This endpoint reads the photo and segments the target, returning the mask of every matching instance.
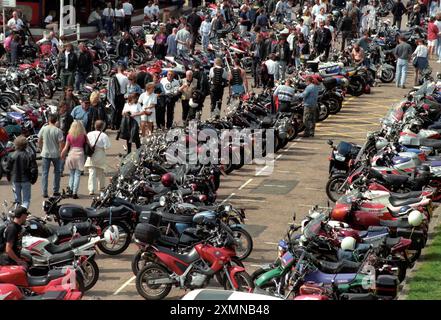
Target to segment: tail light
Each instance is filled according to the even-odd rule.
[[[349,205],[343,204],[338,204],[332,209],[331,214],[331,218],[334,220],[341,221],[345,221],[347,216],[351,209]]]

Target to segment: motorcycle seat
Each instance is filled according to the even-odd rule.
[[[344,293],[340,295],[340,299],[343,300],[378,300],[376,295],[374,293],[368,292],[370,293]]]
[[[72,241],[65,242],[57,245],[53,243],[49,243],[45,248],[46,250],[52,254],[56,254],[72,250],[81,246],[84,245],[89,242],[89,238],[88,236],[84,236],[72,240]]]
[[[53,236],[56,236],[56,241],[54,237],[54,241],[50,241],[54,243],[55,243],[59,240],[68,237],[72,237],[72,228],[75,224],[77,231],[81,236],[89,235],[91,232],[92,226],[91,222],[87,221],[88,222],[73,223],[69,223],[65,225],[61,226],[57,226],[47,225],[48,227],[52,232]]]
[[[342,260],[338,262],[332,262],[321,260],[319,260],[319,268],[322,272],[331,274],[344,273],[357,273],[361,265],[360,263],[350,261],[346,260]]]
[[[420,145],[423,146],[431,147],[435,149],[441,149],[441,142],[440,140],[432,139],[420,139]]]
[[[405,175],[399,175],[389,174],[385,174],[387,175],[383,175],[383,179],[388,183],[395,186],[400,186],[404,184],[409,180],[409,176]]]
[[[370,232],[388,232],[387,228],[386,228],[382,226],[369,226],[367,231]]]
[[[161,221],[169,222],[182,223],[192,223],[193,219],[193,216],[181,215],[168,213],[166,212],[157,212],[158,215],[161,216]]]
[[[66,252],[52,255],[52,256],[47,257],[43,256],[43,257],[32,256],[32,260],[33,264],[48,265],[58,264],[64,262],[71,261],[73,260],[75,255],[73,251],[68,251]]]
[[[98,209],[92,208],[84,208],[87,213],[88,218],[110,218],[110,215],[112,215],[112,218],[116,218],[121,217],[128,213],[127,207],[123,206],[117,206],[119,207],[114,207]]]
[[[420,191],[410,191],[412,192],[402,193],[390,193],[390,197],[394,197],[393,198],[398,200],[401,199],[417,198],[421,197],[422,192]]]
[[[422,198],[417,198],[401,199],[397,199],[393,197],[389,197],[389,201],[393,207],[399,207],[414,204],[419,202],[422,201]]]
[[[62,270],[54,269],[49,271],[47,275],[43,276],[28,276],[28,285],[32,287],[42,286],[46,286],[50,281],[57,279],[64,276],[65,272]]]
[[[388,237],[387,237],[385,241],[385,245],[390,248],[391,248],[397,244],[401,241],[401,237],[392,238]]]
[[[196,250],[191,250],[189,253],[185,254],[181,254],[177,253],[170,249],[165,247],[157,246],[159,252],[162,252],[182,261],[183,262],[189,264],[199,259],[199,255]]]
[[[401,220],[380,220],[380,225],[383,226],[393,228],[414,228],[406,221],[408,220],[403,220],[399,219]]]
[[[266,116],[266,118],[265,116],[261,122],[262,128],[271,128],[274,122],[274,119],[268,116]]]
[[[161,235],[161,236],[157,241],[158,244],[162,246],[171,246],[175,247],[175,246],[179,245],[179,239],[175,237],[171,237],[163,235]]]

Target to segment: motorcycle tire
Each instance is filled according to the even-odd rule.
[[[142,53],[137,50],[134,51],[133,59],[133,61],[132,59],[134,65],[140,65],[142,64],[144,59]]]
[[[320,122],[326,120],[329,116],[330,113],[328,105],[325,103],[319,103],[319,108],[318,113],[317,122]]]
[[[135,276],[139,273],[139,271],[145,267],[147,265],[148,261],[144,260],[143,262],[141,256],[143,252],[142,250],[138,250],[134,256],[132,257],[131,266],[132,271]]]
[[[245,73],[251,73],[252,71],[253,59],[250,57],[246,57],[242,59],[241,60],[241,64],[242,68],[247,72]]]
[[[112,68],[112,63],[109,61],[104,61],[101,65],[101,67],[100,65],[103,75],[109,76],[111,74]]]
[[[251,235],[245,229],[232,226],[233,227],[230,227],[236,241],[236,254],[238,259],[242,261],[246,259],[251,253],[253,249],[253,241]],[[246,241],[246,246],[241,245],[241,238],[245,239]],[[241,252],[239,248],[243,248]]]
[[[216,282],[221,286],[225,285],[224,284],[225,274],[222,270],[215,274]],[[236,257],[232,257],[230,261],[230,263],[236,266],[243,267],[244,267],[244,265],[241,260],[240,260]]]
[[[244,271],[240,271],[242,272],[237,272],[235,275],[236,282],[238,283],[239,287],[240,288],[236,289],[231,288],[231,285],[226,275],[224,277],[224,289],[227,290],[233,290],[241,292],[249,292],[254,289],[254,284],[252,280],[250,275],[246,272]]]
[[[164,267],[156,263],[148,263],[144,268],[140,270],[136,277],[136,288],[138,292],[144,299],[149,300],[161,300],[165,298],[170,292],[172,288],[172,284],[158,285],[152,285],[153,290],[157,290],[156,286],[157,287],[165,286],[163,290],[159,294],[155,295],[150,294],[145,290],[144,285],[144,278],[151,272],[158,274],[163,275],[169,277],[169,271]]]
[[[406,254],[408,259],[411,263],[413,263],[417,261],[421,255],[422,248],[419,248],[415,250],[406,250]]]
[[[85,290],[86,291],[84,283],[84,277],[81,272],[82,271],[77,270],[76,273],[76,277],[75,281],[76,281],[77,290],[81,292],[81,294],[84,294]]]
[[[341,111],[342,106],[342,102],[339,100],[335,98],[330,97],[327,101],[329,109],[330,114],[336,114]]]
[[[254,271],[251,275],[251,278],[253,282],[254,284],[256,280],[262,275],[268,271],[269,270],[267,270],[263,268],[260,267]]]
[[[4,112],[8,112],[11,105],[15,103],[15,102],[11,97],[6,95],[2,95],[1,97],[0,95],[0,110]]]
[[[37,85],[33,84],[26,84],[20,88],[21,96],[22,100],[22,104],[25,104],[36,100],[40,100],[41,96],[40,91]]]
[[[128,227],[123,223],[112,223],[118,227],[120,237],[119,241],[123,240],[125,242],[124,243],[121,248],[114,250],[108,249],[106,244],[102,242],[98,243],[98,248],[104,253],[110,255],[117,255],[123,252],[127,249],[131,242],[132,235]],[[106,224],[100,226],[103,234],[109,226],[108,222],[104,223]],[[124,233],[125,235],[125,240],[124,237]]]
[[[224,164],[224,171],[227,175],[228,174],[232,173],[235,169],[235,165],[234,165],[230,162],[226,164]]]
[[[348,92],[351,96],[355,96],[357,97],[362,95],[364,91],[365,85],[364,81],[360,78],[358,77],[350,81],[348,88]]]
[[[346,181],[347,177],[346,175],[333,175],[328,181],[326,185],[326,193],[328,197],[331,201],[336,202],[341,196],[345,194],[345,190],[341,191],[343,192],[338,192],[335,188],[340,188],[342,184]]]
[[[288,130],[288,141],[292,141],[297,137],[298,133],[298,128],[297,130],[298,125],[296,124],[297,125],[292,124],[294,125],[290,126],[290,130]]]
[[[94,287],[99,278],[99,268],[95,260],[93,259],[89,259],[91,260],[87,260],[82,264],[81,268],[84,274],[84,290],[87,291]],[[90,270],[88,272],[86,268]]]
[[[386,69],[381,72],[380,80],[384,83],[389,83],[393,82],[394,78],[395,78],[395,74],[393,70],[391,69]]]
[[[42,82],[41,85],[41,91],[44,97],[48,99],[52,99],[54,92],[54,91],[51,86],[48,82]]]

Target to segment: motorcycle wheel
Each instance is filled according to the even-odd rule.
[[[326,193],[328,197],[331,201],[336,202],[340,197],[344,195],[346,190],[338,191],[345,181],[346,181],[347,177],[344,175],[335,175],[329,179],[326,185]]]
[[[20,88],[21,92],[22,102],[24,105],[26,102],[30,102],[34,100],[39,100],[40,98],[40,92],[37,85],[32,84],[27,84]]]
[[[142,55],[139,51],[135,50],[134,53],[133,60],[132,60],[134,65],[141,65],[143,63],[143,59],[144,60]]]
[[[245,292],[251,292],[254,288],[254,284],[250,276],[247,272],[243,271],[241,272],[237,272],[235,275],[235,279],[238,285],[238,289],[234,291]],[[233,290],[229,281],[226,275],[224,277],[224,289],[227,290]]]
[[[76,273],[75,281],[76,281],[77,290],[81,292],[83,295],[85,291],[86,291],[84,283],[84,277],[81,271],[77,270]]]
[[[103,74],[108,76],[108,74],[109,76],[112,70],[112,65],[110,61],[104,61],[101,65],[101,67],[100,65]]]
[[[233,165],[230,161],[226,164],[224,164],[224,172],[227,174],[229,174],[235,170],[235,165]]]
[[[253,282],[254,284],[255,282],[260,276],[268,271],[260,267],[254,271],[251,275],[251,278]]]
[[[52,89],[50,84],[46,82],[42,82],[41,85],[41,90],[45,98],[50,99],[52,99],[54,92]]]
[[[422,249],[420,247],[419,249],[413,250],[406,250],[406,253],[407,257],[411,263],[413,263],[417,261],[421,255],[421,253]]]
[[[342,105],[342,104],[338,99],[330,97],[328,100],[327,99],[330,114],[336,114],[341,111]]]
[[[287,131],[288,137],[288,141],[292,141],[296,138],[298,134],[297,125],[292,124],[294,125],[290,126],[288,132]]]
[[[99,268],[95,260],[91,259],[92,260],[87,260],[82,264],[81,268],[84,274],[84,290],[87,291],[94,287],[99,278]]]
[[[136,277],[136,288],[138,292],[144,299],[149,300],[161,300],[167,296],[170,293],[172,286],[171,284],[149,285],[145,282],[151,279],[163,277],[169,277],[169,273],[167,269],[160,265],[155,263],[149,263],[141,270],[139,272]]]
[[[392,69],[386,69],[382,71],[380,79],[383,83],[389,83],[393,82],[395,75]]]
[[[223,270],[222,270],[215,274],[215,276],[216,280],[219,285],[222,286],[224,285],[225,274],[224,274]],[[244,267],[244,264],[236,257],[232,257],[229,263],[235,266]]]
[[[1,95],[0,98],[0,109],[5,112],[8,112],[11,105],[15,103],[14,99],[7,95]]]
[[[139,272],[139,271],[143,269],[147,264],[153,262],[140,258],[143,252],[140,248],[133,257],[131,262],[131,266],[133,274],[136,276]]]
[[[236,255],[238,259],[242,261],[246,259],[251,253],[253,249],[253,241],[251,236],[246,230],[242,228],[238,228],[233,226],[234,227],[231,227],[236,244]]]
[[[129,229],[125,224],[119,223],[115,223],[119,230],[119,240],[117,244],[111,245],[104,242],[100,242],[97,247],[104,253],[111,255],[117,255],[123,252],[127,249],[131,242],[131,233]],[[102,230],[102,234],[109,228],[109,224],[107,222],[104,226],[100,226]]]
[[[246,57],[242,59],[241,60],[241,64],[242,68],[247,72],[245,73],[251,73],[252,71],[252,69],[253,61],[251,57]]]
[[[360,79],[362,78],[357,78],[350,81],[348,88],[348,93],[353,96],[355,96],[357,97],[362,95],[364,91],[364,86],[365,88],[364,82]]]
[[[320,103],[319,108],[317,121],[319,122],[323,121],[328,118],[328,117],[330,113],[328,105],[324,103]]]

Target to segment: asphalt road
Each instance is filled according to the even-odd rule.
[[[255,249],[245,263],[247,271],[251,272],[261,264],[272,262],[275,257],[278,241],[284,235],[295,211],[298,220],[302,219],[313,205],[328,206],[325,188],[328,176],[328,156],[331,150],[326,143],[327,139],[346,140],[362,144],[367,133],[378,128],[380,119],[392,105],[400,101],[409,89],[398,89],[393,83],[372,88],[372,94],[356,97],[347,96],[341,112],[318,124],[315,138],[298,138],[277,153],[273,171],[268,176],[261,166],[248,165],[228,176],[222,178],[218,199],[222,201],[226,199],[238,207],[245,208],[247,217],[246,227],[253,237]],[[130,264],[136,247],[133,243],[125,253],[114,257],[100,253],[97,258],[100,269],[100,278],[97,284],[85,295],[85,299],[141,299],[136,290]],[[118,154],[124,153],[122,141],[115,141],[115,132],[110,132],[112,146],[108,154],[109,171],[116,171],[119,160]],[[41,204],[43,200],[39,182],[32,187],[32,202],[30,211],[37,216],[42,214]],[[92,203],[87,191],[87,174],[81,178],[80,199],[64,201],[87,206]],[[11,201],[13,198],[10,186],[4,178],[0,183],[1,200]],[[173,289],[168,298],[177,299],[186,293],[181,290]],[[407,88],[413,87],[413,70],[407,78]],[[430,60],[434,72],[439,71],[440,67],[434,60]],[[179,119],[181,107],[179,102],[176,107],[176,119]],[[203,117],[207,118],[209,107],[207,99]],[[62,187],[66,188],[68,177],[62,177]]]

